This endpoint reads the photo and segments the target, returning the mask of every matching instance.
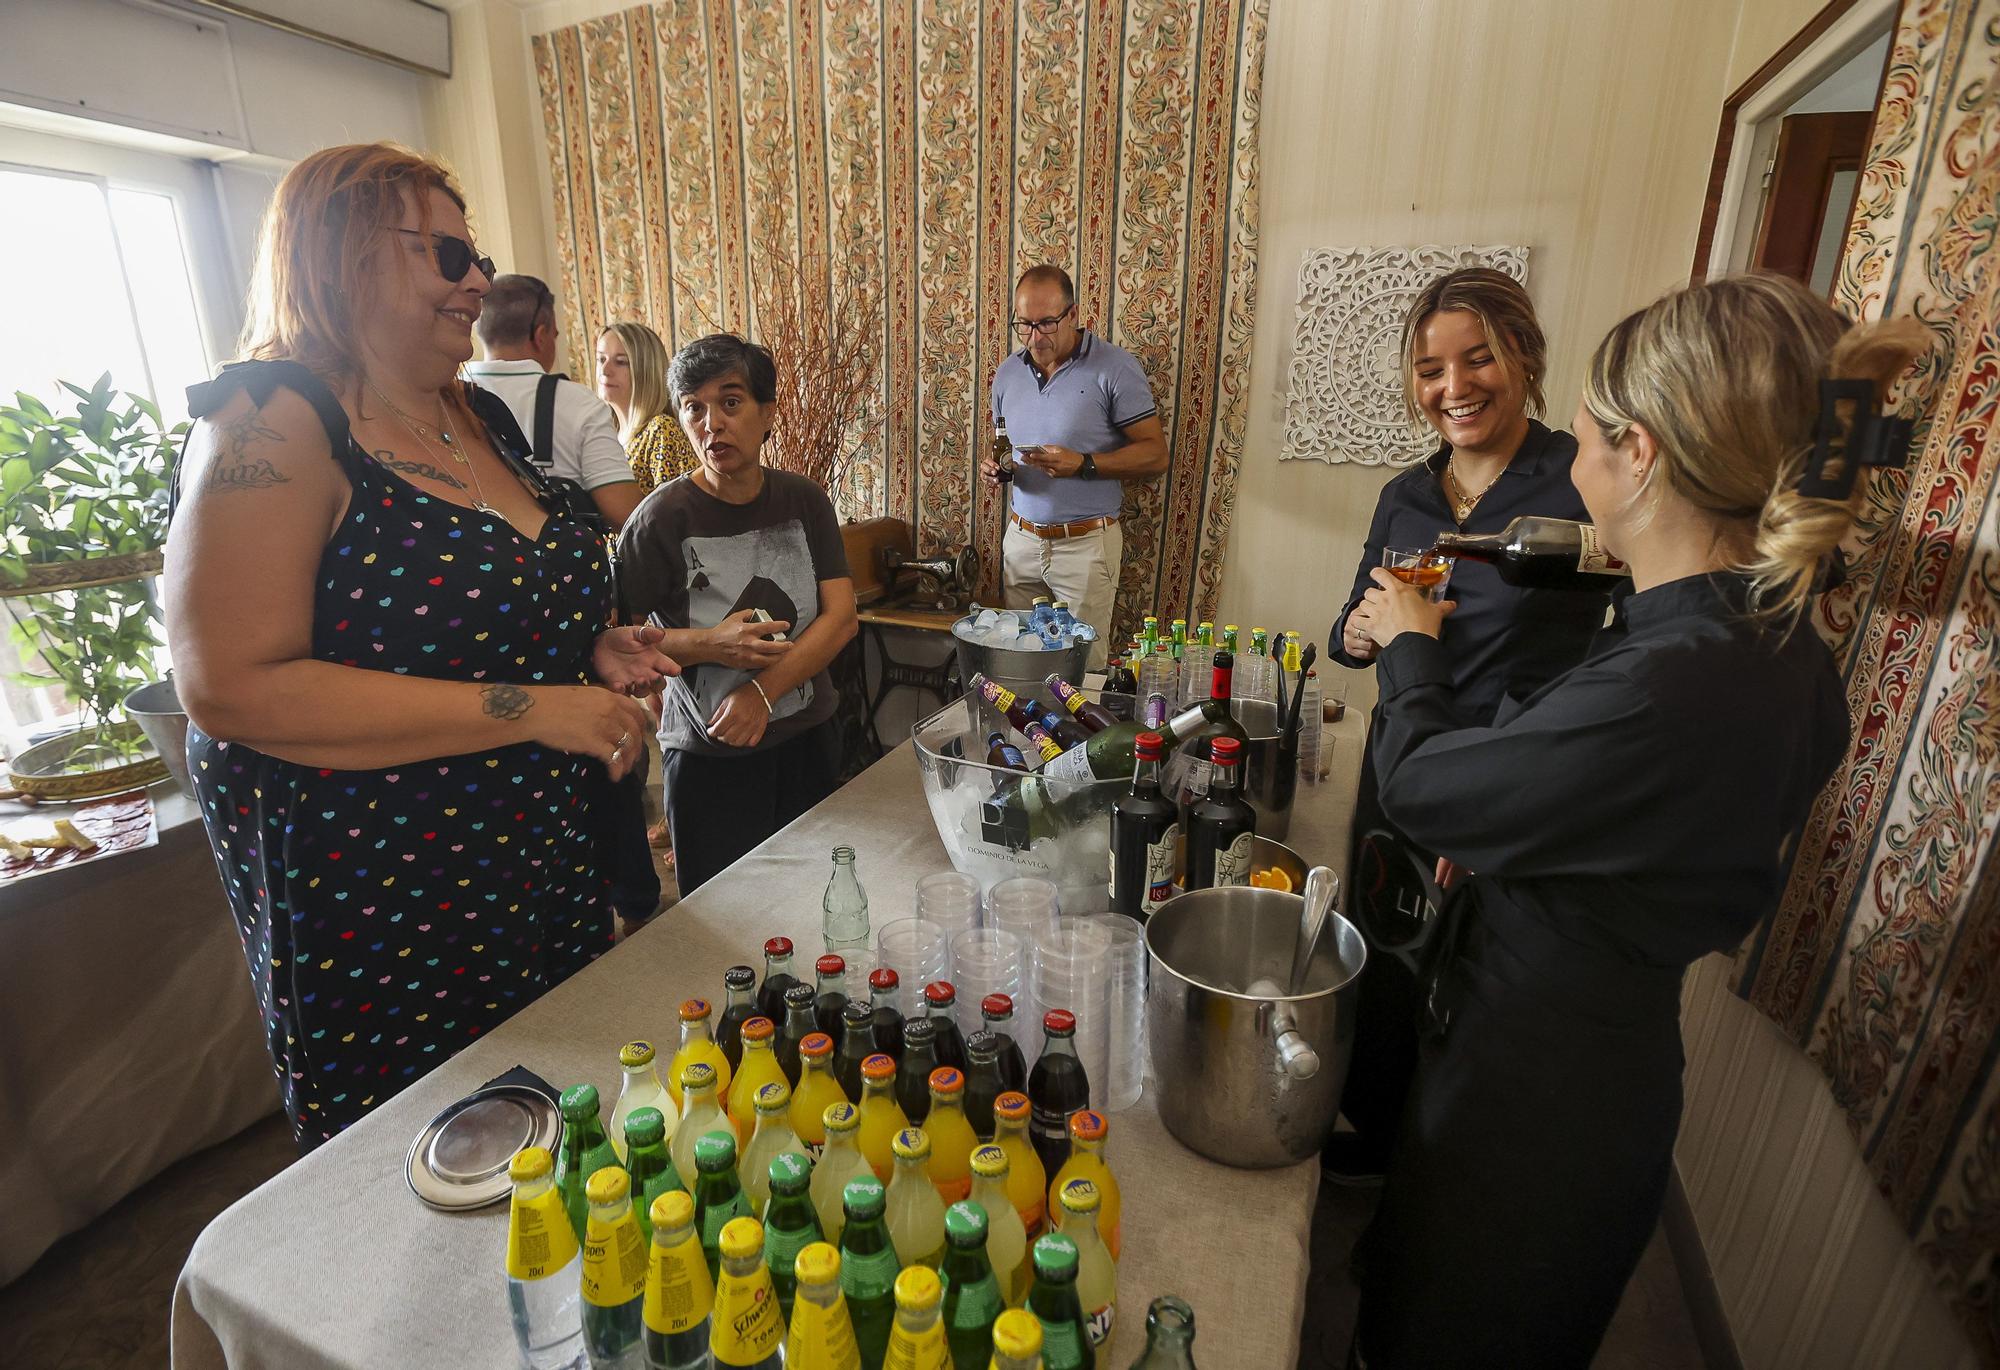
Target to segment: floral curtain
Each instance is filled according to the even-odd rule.
[[[775,282],[801,277],[859,331],[867,361],[879,361],[880,428],[835,496],[848,515],[891,514],[910,520],[923,549],[975,544],[986,566],[988,602],[996,597],[1002,503],[975,476],[988,427],[987,382],[1010,350],[1011,284],[1028,264],[1057,262],[1075,278],[1083,321],[1141,360],[1170,438],[1171,468],[1158,482],[1127,486],[1120,623],[1152,610],[1193,618],[1214,616],[1242,443],[1255,291],[1258,165],[1256,131],[1268,0],[667,0],[534,37],[553,185],[564,305],[573,346],[611,319],[644,318],[674,345],[719,326],[757,331]]]
[[[2000,851],[2000,509],[1996,416],[2000,416],[2000,256],[1995,243],[2000,169],[2000,0],[1905,0],[1835,298],[1852,317],[1915,316],[1933,332],[1936,346],[1898,396],[1902,413],[1921,416],[1908,471],[1875,478],[1851,582],[1821,604],[1819,626],[1839,651],[1855,728],[1845,769],[1813,812],[1779,916],[1743,954],[1740,990],[1821,1062],[1878,1181],[1988,1363],[2000,1363],[2000,1294],[1993,1262],[2000,1239]]]

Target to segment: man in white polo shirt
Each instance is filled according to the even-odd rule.
[[[553,294],[545,283],[529,275],[507,274],[495,278],[485,296],[476,328],[486,360],[468,362],[461,369],[465,378],[498,396],[510,408],[531,444],[539,442],[536,424],[537,399],[543,377],[554,366],[557,332]],[[636,480],[618,436],[616,415],[604,401],[584,386],[561,376],[554,381],[551,451],[535,451],[534,458],[558,475],[579,483],[614,529],[620,528],[647,491]]]
[[[1168,457],[1164,431],[1143,372],[1134,356],[1081,327],[1073,283],[1063,268],[1040,264],[1023,273],[1015,289],[1013,329],[1023,348],[1000,364],[991,386],[991,412],[1004,422],[1016,451],[1010,510],[1003,538],[1004,597],[1008,607],[1027,608],[1039,593],[1068,601],[1074,616],[1100,630],[1089,664],[1101,669],[1108,652],[1122,553],[1120,518],[1123,482],[1152,480],[1167,471]],[[997,486],[1002,475],[989,453],[982,461],[982,475]]]

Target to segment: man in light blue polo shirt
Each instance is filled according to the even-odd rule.
[[[1003,591],[1008,607],[1027,608],[1037,594],[1068,601],[1074,616],[1100,630],[1090,666],[1100,669],[1108,653],[1122,552],[1120,521],[1123,482],[1152,480],[1167,471],[1168,457],[1164,432],[1146,379],[1134,356],[1081,327],[1071,277],[1057,265],[1039,265],[1022,274],[1015,291],[1013,329],[1024,348],[1001,363],[991,385],[991,411],[996,421],[1004,421],[1015,450],[1010,511],[1003,538]],[[990,454],[982,460],[982,475],[998,486],[1002,474]]]

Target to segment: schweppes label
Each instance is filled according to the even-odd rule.
[[[618,1307],[641,1297],[646,1287],[647,1265],[646,1246],[635,1217],[628,1206],[619,1218],[608,1223],[593,1213],[589,1220],[583,1246],[581,1289],[585,1302],[600,1307]]]
[[[531,1281],[545,1278],[564,1269],[577,1254],[578,1244],[560,1191],[552,1186],[539,1195],[525,1201],[515,1197],[510,1212],[507,1257],[507,1274],[514,1279]]]
[[[862,1370],[858,1349],[843,1295],[837,1293],[832,1307],[823,1307],[802,1296],[795,1298],[791,1326],[785,1352],[786,1364],[810,1367],[814,1370]]]
[[[780,1307],[767,1268],[760,1265],[752,1276],[737,1277],[724,1273],[717,1290],[711,1325],[711,1354],[718,1365],[745,1367],[757,1365],[779,1348],[785,1332]]]
[[[682,1334],[696,1328],[708,1317],[714,1302],[714,1286],[698,1239],[691,1228],[685,1240],[669,1248],[657,1242],[652,1246],[642,1311],[647,1328],[660,1335]]]

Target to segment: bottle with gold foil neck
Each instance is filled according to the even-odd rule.
[[[516,1154],[508,1170],[513,1189],[510,1207],[507,1252],[508,1299],[514,1331],[524,1364],[532,1370],[554,1370],[573,1365],[583,1353],[579,1280],[580,1247],[555,1182],[553,1156],[543,1147],[529,1147]]]
[[[629,1200],[629,1178],[623,1169],[609,1166],[592,1175],[586,1186],[590,1210],[582,1251],[580,1286],[583,1300],[582,1323],[586,1350],[594,1370],[644,1370],[642,1305],[648,1266],[648,1250]]]

